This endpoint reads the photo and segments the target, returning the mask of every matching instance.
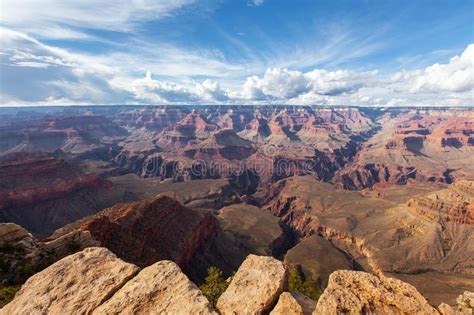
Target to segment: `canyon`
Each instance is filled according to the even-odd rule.
[[[188,313],[228,314],[234,311],[281,314],[291,311],[297,314],[352,312],[356,313],[407,312],[455,314],[459,297],[474,290],[474,110],[467,108],[387,108],[303,106],[184,106],[115,106],[15,109],[0,125],[0,287],[22,287],[13,301],[0,312],[21,313],[37,307],[49,313],[61,310],[101,314],[117,312],[147,312],[153,308],[171,312],[181,309]],[[210,304],[199,289],[210,267],[217,267],[231,284],[215,306]],[[288,272],[293,268],[324,292],[317,302],[288,290]],[[101,283],[97,288],[82,286],[76,297],[67,295],[69,281],[72,289],[87,279]],[[50,304],[49,288],[65,296]],[[65,280],[54,287],[50,277],[57,272]],[[38,306],[28,302],[26,297],[38,295]],[[166,287],[168,277],[176,277],[177,283]],[[88,271],[85,280],[78,279],[76,274]],[[252,272],[262,277],[250,280]]]

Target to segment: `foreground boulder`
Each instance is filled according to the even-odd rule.
[[[216,314],[212,309],[207,299],[196,286],[183,274],[178,266],[174,262],[168,261],[160,261],[142,270],[138,275],[128,282],[107,301],[95,310],[93,314],[150,314],[159,311],[164,311],[169,314]]]
[[[169,261],[160,261],[140,271],[139,267],[125,262],[118,258],[106,248],[92,247],[62,259],[49,267],[33,276],[25,283],[12,301],[0,310],[0,315],[33,314],[145,314],[155,313],[178,314],[216,314],[208,301],[201,292],[181,271],[176,263]]]
[[[295,292],[294,293],[284,292],[280,296],[277,304],[274,309],[270,313],[270,315],[305,315],[312,314],[315,308],[315,302],[311,299],[302,294]]]
[[[88,314],[109,297],[128,280],[138,272],[138,267],[122,261],[107,249],[103,248],[91,247],[73,255],[66,257],[28,279],[16,295],[13,301],[0,310],[0,314]]]
[[[318,301],[314,314],[337,314],[350,312],[352,314],[438,314],[439,312],[430,305],[427,301],[413,286],[396,279],[384,277],[378,277],[364,272],[341,270],[331,274],[329,278],[328,286]]]
[[[226,291],[222,294],[217,303],[217,307],[221,314],[261,314],[271,310],[277,301],[286,284],[287,276],[287,272],[282,262],[272,257],[249,255],[239,268]]]

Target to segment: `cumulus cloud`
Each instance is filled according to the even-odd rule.
[[[435,64],[430,66],[423,70],[397,72],[392,78],[393,83],[401,83],[398,89],[402,91],[406,91],[414,93],[419,92],[428,92],[437,93],[441,91],[461,93],[474,89],[474,44],[470,44],[460,56],[456,56],[450,59],[449,63],[445,64]]]
[[[297,71],[289,71],[288,69],[272,68],[267,70],[262,78],[255,76],[249,77],[244,84],[242,90],[242,97],[246,99],[255,99],[259,100],[270,99],[275,99],[284,100],[298,98],[306,94],[313,95],[322,95],[335,96],[343,94],[350,94],[356,92],[374,76],[377,72],[354,72],[346,70],[330,71],[319,69],[304,73]]]
[[[196,83],[187,85],[166,81],[152,79],[151,72],[147,71],[146,77],[141,79],[134,80],[132,83],[132,91],[137,99],[145,102],[160,103],[185,103],[208,102],[224,102],[229,100],[228,91],[223,90],[217,82],[210,80],[205,80],[201,83]]]

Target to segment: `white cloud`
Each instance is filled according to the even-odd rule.
[[[423,70],[408,71],[398,72],[392,77],[392,81],[396,83],[400,83],[399,90],[404,91],[408,91],[413,93],[422,92],[428,92],[437,93],[441,91],[461,93],[474,89],[474,44],[470,44],[460,56],[456,56],[450,59],[449,63],[445,64],[435,64],[430,66]]]
[[[1,102],[15,104],[40,103],[50,100],[67,100],[73,103],[109,103],[120,99],[127,100],[127,92],[114,90],[107,82],[113,71],[104,65],[99,65],[90,61],[87,56],[82,56],[71,54],[66,51],[45,45],[27,35],[6,29],[0,27],[0,46],[1,50],[0,59],[0,88]]]
[[[219,83],[208,79],[207,79],[200,83],[196,83],[196,92],[200,97],[200,98],[205,100],[212,101],[224,102],[229,100],[229,91],[225,90],[220,87]]]
[[[404,71],[393,74],[381,74],[375,71],[334,70],[316,69],[306,72],[277,68],[262,69],[261,65],[234,64],[226,62],[225,58],[211,51],[186,51],[170,46],[139,42],[136,49],[138,54],[122,52],[100,55],[79,54],[45,44],[25,34],[0,27],[0,95],[2,104],[41,104],[67,102],[66,104],[169,103],[276,103],[303,104],[408,105],[473,105],[474,81],[473,71],[474,45],[469,45],[461,55],[452,58],[443,64],[435,64],[420,70]],[[155,75],[136,79],[148,69]]]
[[[185,85],[167,81],[154,80],[151,76],[151,72],[147,71],[145,78],[134,80],[131,85],[131,92],[133,92],[136,98],[145,102],[150,102],[158,104],[163,103],[185,103],[208,102],[214,103],[217,102],[224,102],[229,100],[228,91],[222,89],[218,83],[207,79],[201,83],[197,83]]]
[[[289,71],[288,69],[272,68],[267,70],[262,78],[255,76],[249,77],[242,87],[242,97],[246,99],[256,99],[260,100],[267,99],[273,99],[286,100],[298,97],[308,93],[311,95],[323,95],[334,96],[346,93],[349,94],[356,92],[374,76],[377,72],[354,72],[346,70],[328,71],[321,69],[316,69],[312,71],[304,73],[297,71]]]
[[[129,31],[135,23],[153,19],[157,20],[170,15],[175,11],[195,1],[193,0],[103,0],[99,1],[89,0],[72,1],[54,0],[0,0],[1,15],[1,25],[14,28],[32,34],[43,36],[47,38],[80,38],[87,35],[74,29],[85,27],[95,29],[102,29],[118,31]]]
[[[264,2],[264,0],[253,0],[253,2],[255,6],[259,6],[263,4]]]

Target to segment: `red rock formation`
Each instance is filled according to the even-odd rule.
[[[233,130],[223,130],[208,138],[208,139],[196,145],[192,145],[188,148],[186,148],[185,153],[187,156],[191,156],[195,159],[208,161],[209,160],[242,160],[248,157],[255,152],[255,150],[251,142],[238,136]]]
[[[337,172],[332,182],[346,189],[362,189],[370,187],[376,183],[383,182],[398,184],[405,184],[410,178],[420,181],[441,182],[450,183],[459,178],[469,178],[469,164],[464,162],[471,160],[473,155],[471,146],[474,121],[469,115],[452,116],[445,112],[437,112],[432,115],[408,113],[393,117],[382,117],[383,127],[381,131],[364,145],[352,163]]]
[[[19,152],[53,152],[60,150],[75,156],[85,155],[103,148],[108,148],[110,144],[123,138],[127,135],[127,131],[103,116],[95,115],[83,115],[85,116],[57,117],[48,117],[39,121],[29,122],[22,125],[12,125],[2,128],[0,135],[0,154],[5,154]]]
[[[161,108],[157,109],[141,109],[127,110],[117,113],[117,121],[122,125],[128,126],[128,127],[140,129],[143,128],[150,131],[155,131],[159,132],[170,126],[170,124],[174,124],[176,123],[185,116],[185,113],[177,109],[169,108]]]
[[[215,236],[219,229],[218,222],[210,213],[202,214],[183,206],[174,199],[163,196],[151,201],[146,201],[118,204],[110,208],[103,210],[82,224],[81,229],[89,231],[93,239],[97,240],[101,245],[106,247],[123,259],[143,267],[154,263],[159,260],[167,259],[175,261],[184,269],[189,268],[192,262],[192,258],[199,248]]]
[[[460,181],[450,186],[448,190],[439,191],[439,192],[424,196],[415,197],[408,201],[407,206],[424,216],[434,221],[452,222],[458,224],[474,224],[474,182]]]
[[[60,159],[41,155],[17,154],[10,159],[0,163],[0,221],[17,223],[38,235],[45,235],[66,224],[91,214],[105,206],[121,199],[121,195],[112,193],[112,184],[108,181],[101,179],[97,174],[85,174],[78,168]]]

